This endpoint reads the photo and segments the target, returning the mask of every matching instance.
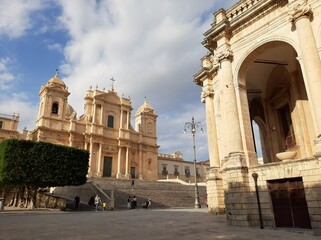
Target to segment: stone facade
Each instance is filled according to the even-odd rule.
[[[156,180],[158,177],[158,158],[157,160],[158,149],[156,133],[156,121],[157,115],[153,108],[145,101],[135,114],[135,130],[131,125],[130,121],[132,108],[130,99],[118,96],[114,89],[106,91],[97,89],[93,90],[90,87],[85,97],[85,101],[84,114],[78,118],[76,113],[72,107],[68,104],[68,98],[69,94],[68,89],[64,82],[60,79],[57,72],[55,76],[48,81],[39,91],[40,99],[38,117],[36,123],[36,128],[32,131],[20,133],[17,132],[19,117],[15,116],[10,117],[0,118],[2,125],[0,132],[1,139],[12,138],[16,138],[54,143],[88,150],[90,153],[88,177],[110,177],[126,179],[133,178]]]
[[[145,101],[135,114],[135,130],[130,124],[132,106],[129,98],[119,97],[114,90],[105,91],[89,89],[85,97],[85,107],[84,114],[78,118],[76,113],[68,102],[69,93],[65,84],[59,77],[57,72],[39,91],[40,100],[38,116],[35,130],[18,132],[19,116],[0,114],[0,142],[5,139],[24,139],[49,142],[88,150],[90,154],[90,168],[87,176],[96,178],[109,177],[125,179],[134,178],[153,180],[168,178],[178,178],[187,182],[194,182],[194,162],[184,161],[182,153],[168,154],[158,154],[158,150],[156,130],[156,111]],[[206,173],[206,168],[210,165],[206,162],[196,162],[198,173],[198,181],[204,181]],[[169,170],[167,174],[162,173],[165,165]],[[185,174],[185,167],[189,170],[189,174]],[[179,174],[174,171],[177,167]]]
[[[159,165],[158,172],[159,179],[179,179],[188,183],[195,182],[195,175],[194,162],[188,161],[183,160],[183,154],[178,151],[172,154],[165,154],[159,153],[158,156]],[[206,171],[209,166],[209,160],[206,161],[196,162],[196,174],[198,182],[204,182],[206,178]]]
[[[312,228],[319,232],[321,228],[321,163],[321,63],[320,59],[321,47],[321,1],[315,0],[242,0],[227,10],[221,9],[214,14],[214,20],[209,30],[204,33],[204,45],[210,53],[202,58],[202,70],[194,76],[196,84],[202,87],[201,98],[206,107],[210,166],[207,177],[207,184],[209,211],[217,213],[226,212],[228,221],[236,225],[258,225],[280,227],[299,227]],[[261,219],[258,209],[258,200],[256,194],[257,188],[261,207]],[[256,187],[252,173],[259,174]],[[278,211],[285,211],[289,213],[278,216]],[[262,157],[263,165],[257,160]]]
[[[15,115],[0,114],[0,142],[5,139],[12,138],[19,138],[19,134],[17,130],[19,121],[19,115]]]

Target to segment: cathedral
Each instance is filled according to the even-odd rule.
[[[118,96],[113,87],[111,90],[105,91],[89,89],[84,99],[85,103],[84,114],[78,118],[76,113],[72,106],[68,104],[68,97],[70,94],[66,85],[59,77],[58,72],[45,85],[40,88],[39,94],[40,98],[38,115],[35,129],[31,131],[23,131],[21,134],[16,131],[19,119],[19,116],[0,116],[1,128],[0,140],[11,138],[15,138],[48,142],[88,150],[90,153],[88,177],[110,177],[122,179],[127,179],[134,178],[152,180],[158,179],[158,149],[156,133],[156,123],[157,115],[153,108],[145,101],[135,114],[135,129],[131,125],[131,114],[132,108],[130,99]]]
[[[202,58],[202,69],[194,75],[195,83],[202,88],[201,98],[206,107],[210,168],[207,175],[207,187],[209,211],[217,214],[226,213],[229,224],[247,226],[305,228],[311,228],[316,232],[321,233],[321,85],[321,0],[241,0],[227,10],[221,9],[214,13],[214,18],[209,30],[204,33],[203,45],[210,52]]]

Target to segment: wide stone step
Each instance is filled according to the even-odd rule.
[[[69,186],[56,188],[55,193],[56,195],[65,196],[72,200],[78,194],[82,203],[86,204],[92,195],[93,196],[100,192],[95,192],[93,187],[92,182],[105,192],[109,196],[111,196],[111,192],[114,191],[114,205],[116,209],[127,209],[127,200],[129,196],[136,196],[137,200],[137,206],[141,208],[141,204],[145,203],[149,194],[152,201],[152,208],[157,208],[194,207],[195,197],[195,185],[183,185],[179,183],[135,180],[134,188],[132,190],[131,181],[129,180],[121,180],[108,178],[104,179],[96,179],[88,181],[86,184],[79,186]],[[198,186],[200,203],[205,206],[206,190],[206,186]],[[103,196],[101,196],[102,200]]]

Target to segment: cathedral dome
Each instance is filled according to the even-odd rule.
[[[64,82],[60,79],[58,74],[58,70],[56,70],[56,73],[54,77],[50,79],[49,80],[47,83],[47,85],[58,85],[64,87],[62,88],[66,88],[66,86]]]
[[[144,103],[143,104],[143,105],[140,106],[137,112],[138,113],[148,113],[153,112],[151,113],[155,114],[155,112],[151,105],[147,103],[146,99]]]

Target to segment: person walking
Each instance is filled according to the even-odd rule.
[[[130,195],[127,200],[127,207],[129,211],[132,207],[131,204],[132,206],[131,197]]]
[[[95,210],[98,211],[98,208],[101,202],[101,200],[99,196],[98,197],[98,193],[95,198]]]
[[[147,199],[148,204],[147,207],[149,209],[151,209],[151,205],[152,201],[151,202],[151,198],[148,194]]]
[[[136,196],[134,196],[132,202],[132,207],[134,210],[137,206],[137,200]]]
[[[78,209],[80,201],[80,199],[79,195],[76,195],[75,200],[74,198],[75,202],[75,209]]]

